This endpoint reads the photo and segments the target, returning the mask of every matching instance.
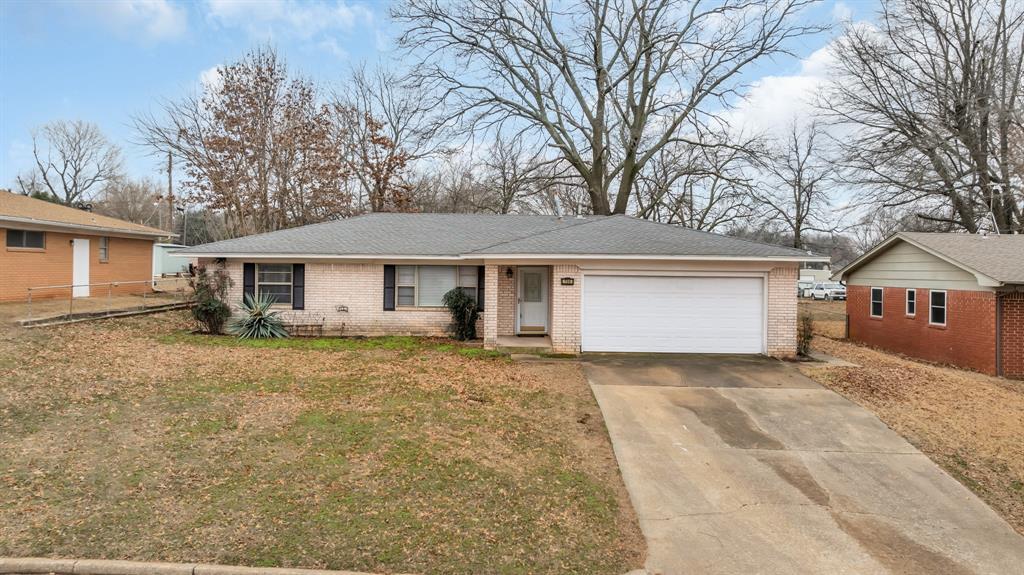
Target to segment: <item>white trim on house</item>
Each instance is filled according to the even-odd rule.
[[[916,317],[917,300],[916,295],[916,288],[907,288],[905,291],[905,315],[913,317]],[[914,294],[913,300],[914,310],[912,313],[910,310],[911,299],[910,298],[910,294]]]
[[[947,290],[928,290],[928,321],[929,325],[945,327],[948,325],[948,315],[949,311],[948,300],[948,294]],[[940,307],[938,306],[934,306],[932,302],[932,295],[936,293],[943,293],[943,304],[941,307],[943,311],[943,323],[933,322],[932,319],[932,311],[933,307]]]
[[[869,287],[869,316],[873,318],[884,318],[884,287],[874,286]],[[880,313],[877,315],[874,314],[874,305],[875,301],[873,296],[874,294],[874,290],[879,290],[880,296],[878,301],[880,306]]]

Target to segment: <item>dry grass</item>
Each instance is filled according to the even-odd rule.
[[[817,381],[875,412],[885,423],[905,437],[989,504],[1020,532],[1024,534],[1024,383],[928,364],[847,342],[818,337],[812,342],[815,349],[862,366],[857,368],[835,367],[802,368]]]
[[[621,573],[642,564],[643,541],[618,472],[600,413],[576,363],[517,364],[474,348],[408,338],[369,340],[299,340],[247,346],[230,339],[188,335],[182,312],[37,330],[0,328],[0,555],[70,556],[433,573]]]
[[[816,301],[809,299],[800,299],[799,304],[800,313],[810,314],[814,322],[814,330],[816,334],[836,339],[845,338],[845,319],[846,301]]]

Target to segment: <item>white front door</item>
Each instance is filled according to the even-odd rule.
[[[600,352],[736,353],[749,354],[764,353],[764,279],[760,277],[695,277],[587,275],[583,279],[582,326],[582,350]]]
[[[548,332],[548,267],[518,267],[518,327],[517,332],[523,334],[541,334]]]
[[[72,297],[87,297],[90,295],[89,286],[90,271],[89,267],[90,261],[90,248],[88,239],[75,238],[73,241],[73,268],[72,283],[74,284]]]

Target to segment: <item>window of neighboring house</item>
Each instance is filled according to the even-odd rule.
[[[292,264],[257,264],[256,277],[256,290],[257,298],[266,295],[272,296],[275,304],[292,304]]]
[[[109,237],[101,237],[99,243],[99,262],[109,262]]]
[[[9,248],[24,248],[43,249],[45,246],[45,232],[40,231],[26,230],[8,229],[6,235],[6,246]]]
[[[477,299],[478,266],[416,266],[398,265],[396,271],[397,307],[436,307],[443,306],[443,295],[457,286],[475,300]]]
[[[929,324],[946,326],[947,318],[947,295],[945,291],[933,291],[929,291]]]
[[[870,314],[873,317],[883,317],[883,288],[871,287]]]
[[[908,289],[906,292],[906,315],[911,316],[916,315],[916,289]]]

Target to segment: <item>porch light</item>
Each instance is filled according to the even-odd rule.
[[[508,279],[512,279],[514,275],[514,271],[511,267],[507,267],[506,270],[506,276]]]

